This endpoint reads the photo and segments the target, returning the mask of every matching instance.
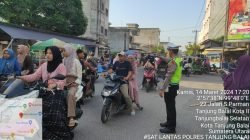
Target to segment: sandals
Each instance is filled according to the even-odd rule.
[[[139,104],[136,104],[138,108],[140,111],[143,110],[143,106],[142,108]]]

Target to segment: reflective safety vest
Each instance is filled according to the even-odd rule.
[[[182,74],[182,59],[178,57],[176,57],[172,60],[175,62],[177,66],[175,71],[171,78],[170,83],[172,85],[178,85],[180,81]]]

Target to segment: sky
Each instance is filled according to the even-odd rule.
[[[109,21],[111,22],[111,26],[126,26],[127,23],[135,23],[139,24],[139,27],[144,28],[160,28],[161,32],[160,38],[161,42],[169,41],[175,44],[184,46],[188,44],[188,42],[194,42],[195,34],[192,30],[200,30],[199,26],[204,16],[205,12],[205,0],[110,0],[110,12]]]

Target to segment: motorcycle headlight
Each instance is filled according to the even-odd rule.
[[[103,91],[103,96],[110,96],[111,92],[112,91]]]

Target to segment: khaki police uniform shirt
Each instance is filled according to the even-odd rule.
[[[168,64],[166,76],[164,82],[163,80],[163,84],[161,88],[159,89],[164,90],[167,88],[168,88],[168,86],[172,77],[172,76],[176,70],[177,69],[177,65],[175,61],[173,60],[175,59],[171,59],[169,63]]]

